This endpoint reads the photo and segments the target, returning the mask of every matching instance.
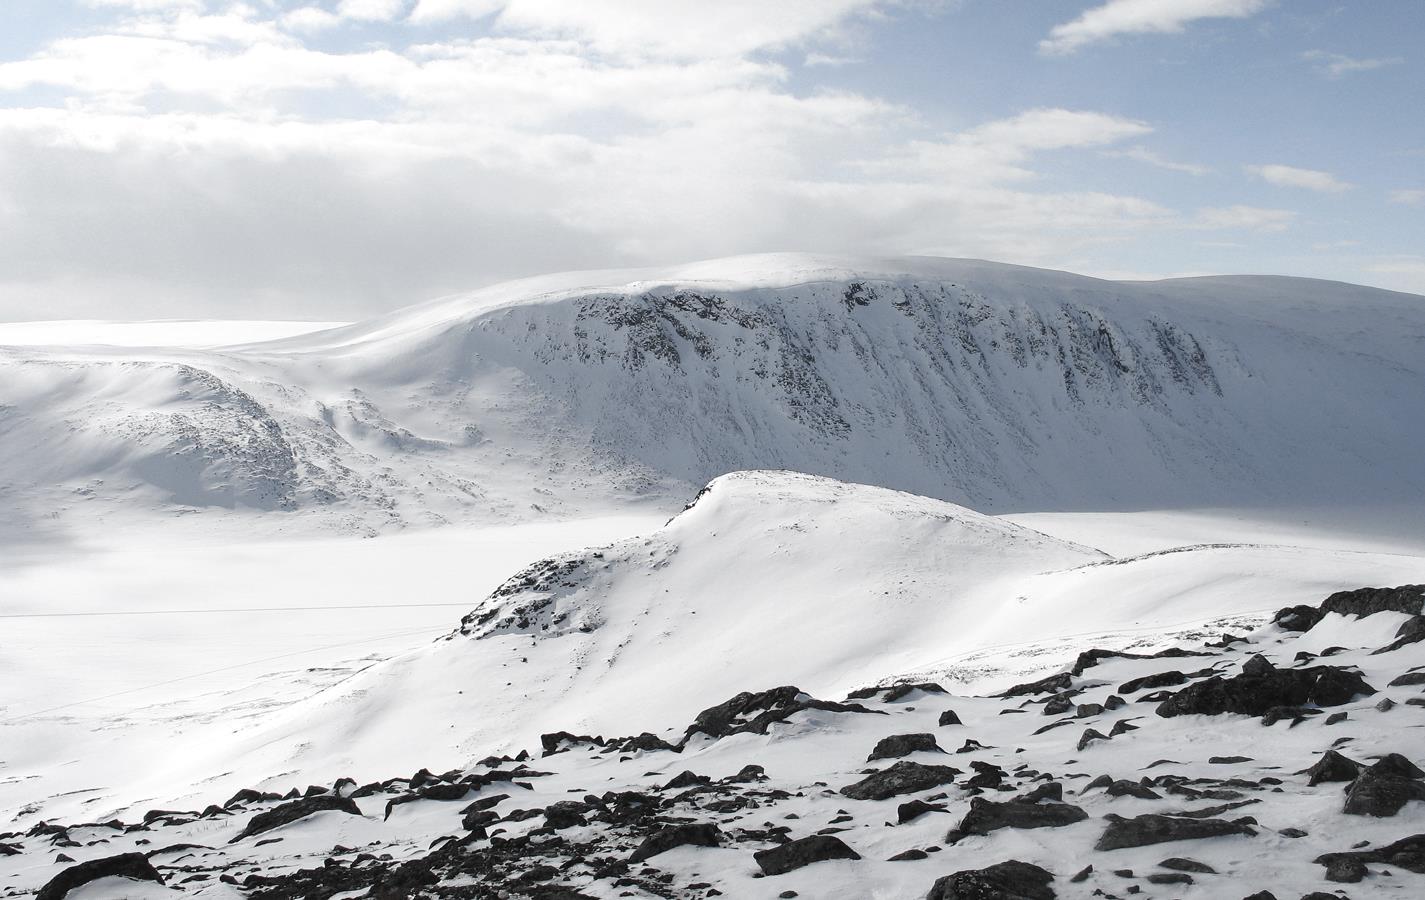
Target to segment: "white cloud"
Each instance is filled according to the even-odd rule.
[[[1351,189],[1351,185],[1326,172],[1277,164],[1251,165],[1245,167],[1246,171],[1276,186],[1299,188],[1325,193],[1339,193]]]
[[[507,0],[418,0],[409,18],[412,23],[427,24],[447,21],[461,17],[480,18],[499,11],[506,5]]]
[[[1378,276],[1373,280],[1382,286],[1397,290],[1421,294],[1425,294],[1425,257],[1405,255],[1386,258],[1363,266],[1365,272]]]
[[[1346,239],[1341,240],[1322,242],[1313,242],[1312,249],[1316,251],[1328,251],[1347,250],[1357,248],[1363,245],[1361,240]]]
[[[1389,200],[1394,203],[1406,205],[1425,205],[1425,189],[1402,189],[1389,192]]]
[[[0,316],[54,302],[53,314],[102,314],[96,296],[130,302],[123,315],[186,315],[224,307],[227,314],[358,314],[490,281],[560,268],[656,263],[781,247],[847,253],[928,253],[985,257],[1053,267],[1138,240],[1147,232],[1285,229],[1293,213],[1240,206],[1186,214],[1130,193],[1047,188],[1037,176],[1052,153],[1110,150],[1157,165],[1184,166],[1123,145],[1153,132],[1148,122],[1093,110],[1037,108],[933,135],[911,110],[864,94],[803,87],[762,50],[792,46],[808,55],[828,48],[822,37],[881,7],[869,0],[779,4],[744,34],[718,4],[591,0],[599,10],[642,10],[612,25],[558,0],[458,4],[466,12],[501,12],[489,36],[456,40],[437,28],[396,26],[425,45],[338,49],[302,39],[303,29],[337,26],[348,9],[331,0],[138,10],[109,28],[52,42],[26,58],[0,63],[0,89],[63,97],[49,107],[0,106]],[[425,1],[364,7],[367,16],[437,8]],[[527,11],[535,9],[572,11],[563,25]],[[751,0],[726,5],[748,15]],[[687,46],[690,33],[713,48]]]
[[[1155,167],[1178,172],[1195,176],[1204,176],[1213,172],[1212,168],[1196,164],[1178,162],[1170,160],[1143,146],[1139,145],[1119,150],[1108,150],[1102,151],[1102,155],[1110,158],[1127,159],[1144,163]]]
[[[1226,207],[1212,207],[1200,209],[1193,223],[1194,227],[1209,229],[1243,230],[1273,232],[1286,230],[1296,218],[1296,212],[1288,210],[1256,207],[1244,205],[1235,205]]]
[[[1074,20],[1055,26],[1048,37],[1039,43],[1040,52],[1051,54],[1070,54],[1087,45],[1125,34],[1166,33],[1180,33],[1189,23],[1208,18],[1244,18],[1254,15],[1267,7],[1271,0],[1110,0],[1088,10]]]
[[[1313,50],[1302,54],[1303,59],[1317,63],[1320,70],[1331,77],[1336,78],[1352,73],[1372,70],[1404,63],[1403,57],[1377,58],[1355,58],[1342,54]]]
[[[578,40],[604,52],[641,56],[702,57],[738,57],[757,51],[797,44],[832,32],[855,16],[872,14],[895,0],[778,0],[774,4],[759,0],[547,0],[420,0],[409,17],[416,24],[440,22],[459,16],[482,17],[498,11],[498,26],[507,31]]]
[[[295,31],[312,32],[333,28],[341,24],[342,20],[339,16],[323,8],[314,6],[303,6],[286,12],[280,17],[280,21],[283,26]]]
[[[1102,146],[1150,133],[1152,128],[1143,122],[1096,112],[1043,108],[1026,111],[1015,116],[986,123],[937,141],[913,140],[904,149],[864,163],[868,171],[883,173],[914,174],[939,179],[953,179],[971,182],[994,183],[1030,179],[1036,174],[1024,165],[1036,152]]]
[[[202,9],[205,0],[83,0],[86,4],[92,7],[122,8],[139,12],[148,12],[179,9]]]

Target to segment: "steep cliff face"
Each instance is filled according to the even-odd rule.
[[[18,506],[43,510],[38,491],[61,489],[172,506],[291,510],[358,527],[570,512],[646,497],[671,507],[693,487],[728,471],[756,468],[788,469],[906,490],[993,511],[1377,501],[1425,493],[1425,468],[1416,449],[1425,436],[1425,298],[1300,279],[1232,278],[1125,284],[968,260],[842,261],[782,256],[721,261],[667,271],[583,274],[503,285],[341,329],[227,351],[6,351],[0,413],[6,482]]]
[[[1103,496],[1102,488],[1064,482],[1061,458],[1088,478],[1105,478],[1115,469],[1146,477],[1174,462],[1224,470],[1232,466],[1220,449],[1197,435],[1201,421],[1231,414],[1215,364],[1236,367],[1238,354],[1215,334],[1201,335],[1154,312],[1131,315],[1072,300],[1043,305],[995,297],[948,282],[857,280],[738,292],[686,288],[581,296],[556,304],[509,307],[479,318],[466,342],[471,356],[511,360],[589,436],[591,447],[691,483],[734,469],[775,467],[820,473],[988,505]]]

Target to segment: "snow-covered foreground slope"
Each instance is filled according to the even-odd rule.
[[[1301,279],[1225,278],[1126,284],[962,259],[841,260],[773,254],[656,271],[584,273],[506,284],[352,326],[228,350],[0,348],[0,496],[10,530],[65,532],[97,521],[124,528],[154,512],[277,511],[261,527],[325,527],[360,532],[387,526],[577,514],[645,498],[665,509],[712,477],[741,468],[785,468],[907,490],[991,512],[1411,503],[1425,490],[1425,464],[1416,449],[1425,437],[1425,300],[1417,296]]]
[[[1418,898],[1425,871],[1425,780],[1417,733],[1425,724],[1424,586],[1314,598],[1250,633],[1187,641],[1160,654],[1124,654],[1084,643],[1048,677],[989,696],[969,697],[928,682],[819,698],[792,685],[688,706],[664,739],[552,734],[518,752],[444,769],[392,768],[377,776],[323,779],[309,787],[298,772],[243,791],[216,784],[184,805],[64,818],[4,834],[0,871],[21,894],[49,884],[82,884],[69,897],[394,900],[693,898],[860,900],[1052,900],[1056,898],[1335,898]]]
[[[824,697],[902,676],[933,677],[967,690],[988,690],[1063,663],[1086,643],[1152,648],[1232,624],[1257,623],[1282,606],[1348,586],[1420,580],[1425,564],[1419,556],[1244,545],[1208,547],[1120,560],[939,501],[791,473],[752,472],[717,479],[692,507],[656,533],[601,548],[555,556],[518,574],[473,610],[448,638],[364,672],[233,735],[227,728],[180,745],[157,777],[136,778],[109,796],[120,807],[141,797],[169,797],[213,776],[206,789],[348,775],[362,779],[418,765],[444,769],[493,752],[514,751],[556,730],[608,734],[677,731],[689,713],[739,692],[790,683]]]

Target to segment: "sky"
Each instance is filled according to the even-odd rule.
[[[0,320],[180,318],[352,319],[502,280],[560,270],[667,264],[749,252],[796,250],[859,255],[923,254],[976,257],[1128,280],[1232,272],[1324,277],[1425,294],[1425,2],[1402,0],[478,0],[7,0],[0,4]]]

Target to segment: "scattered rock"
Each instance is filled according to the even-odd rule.
[[[1143,784],[1136,782],[1120,779],[1112,782],[1105,788],[1105,793],[1115,797],[1128,796],[1143,799],[1161,799],[1162,795]]]
[[[1079,807],[1070,804],[1051,802],[1030,802],[1020,799],[1003,802],[996,802],[975,796],[970,802],[970,810],[961,821],[958,830],[965,834],[984,835],[1001,828],[1031,829],[1071,825],[1088,819],[1087,813]]]
[[[716,825],[709,823],[687,823],[665,827],[646,837],[629,858],[629,862],[634,863],[640,862],[679,846],[690,845],[704,847],[716,847],[722,842],[722,833]]]
[[[1318,762],[1303,772],[1309,776],[1308,785],[1315,786],[1324,782],[1346,782],[1355,781],[1362,765],[1351,760],[1334,750],[1327,750]]]
[[[924,814],[932,812],[946,812],[946,806],[929,803],[916,799],[899,805],[897,811],[897,821],[899,825],[913,820]]]
[[[860,856],[840,839],[831,835],[812,835],[772,848],[756,852],[754,858],[764,874],[770,876],[780,875],[817,862],[840,859],[859,860]]]
[[[1159,867],[1177,871],[1204,874],[1216,874],[1216,870],[1204,863],[1188,858],[1172,857],[1159,862]]]
[[[1070,689],[1072,685],[1072,676],[1067,672],[1063,672],[1032,682],[1017,684],[997,696],[1004,698],[1010,698],[1042,693],[1055,694]]]
[[[1041,867],[1016,860],[1009,860],[978,870],[964,870],[937,879],[927,895],[926,900],[1054,900],[1056,895],[1051,886],[1054,875]]]
[[[1350,851],[1324,854],[1315,860],[1318,864],[1330,866],[1339,859],[1348,858],[1354,859],[1362,863],[1372,863],[1397,866],[1417,874],[1425,874],[1425,834],[1417,834],[1397,841],[1389,845],[1366,851]]]
[[[1341,883],[1356,883],[1361,881],[1368,873],[1366,866],[1362,861],[1354,857],[1336,857],[1326,864],[1325,880]]]
[[[245,838],[260,834],[323,811],[338,811],[353,815],[360,816],[361,812],[354,800],[331,794],[324,794],[290,801],[254,816],[240,833],[231,839],[228,843],[234,843]]]
[[[1381,817],[1393,816],[1411,800],[1425,800],[1425,784],[1420,781],[1419,769],[1397,754],[1391,754],[1370,767],[1362,769],[1348,790],[1343,811],[1348,814]]]
[[[1389,588],[1364,588],[1337,592],[1327,597],[1320,606],[1322,613],[1334,612],[1343,615],[1368,616],[1380,612],[1396,612],[1416,616],[1425,612],[1425,585],[1416,584]]]
[[[942,753],[946,752],[936,742],[934,735],[927,733],[914,733],[889,736],[880,740],[868,757],[868,761],[903,757],[915,752],[929,752]]]
[[[121,877],[164,884],[164,879],[143,854],[134,852],[82,862],[64,869],[42,887],[36,895],[35,900],[62,900],[70,891],[96,880],[107,877]]]
[[[808,709],[845,713],[864,713],[887,714],[879,710],[872,710],[858,704],[844,704],[819,700],[793,686],[784,686],[761,692],[743,692],[722,703],[702,711],[688,728],[683,743],[700,732],[716,739],[739,733],[765,734],[770,725],[785,720],[796,713]]]
[[[924,693],[939,694],[947,693],[943,687],[935,683],[903,683],[890,686],[860,689],[848,695],[848,700],[867,699],[874,697],[878,694],[885,694],[881,699],[885,702],[895,702],[918,690]]]
[[[1096,850],[1104,851],[1128,848],[1182,840],[1233,835],[1256,835],[1249,826],[1237,822],[1210,818],[1187,818],[1145,813],[1130,819],[1109,815],[1109,825],[1095,845]]]
[[[1140,677],[1123,683],[1117,688],[1117,692],[1123,694],[1134,693],[1140,690],[1170,687],[1185,683],[1188,679],[1184,672],[1174,670],[1168,671]]]
[[[841,789],[840,793],[853,799],[864,800],[882,800],[899,795],[917,792],[952,782],[962,771],[952,767],[939,765],[928,765],[902,760],[885,769],[870,775],[860,781]]]
[[[1168,717],[1191,714],[1218,715],[1229,713],[1260,716],[1277,707],[1300,707],[1308,703],[1320,706],[1341,705],[1360,695],[1370,695],[1377,692],[1358,673],[1331,666],[1320,666],[1301,669],[1282,669],[1274,667],[1261,657],[1254,657],[1262,663],[1232,678],[1215,676],[1188,686],[1165,700],[1156,711],[1159,716]]]

